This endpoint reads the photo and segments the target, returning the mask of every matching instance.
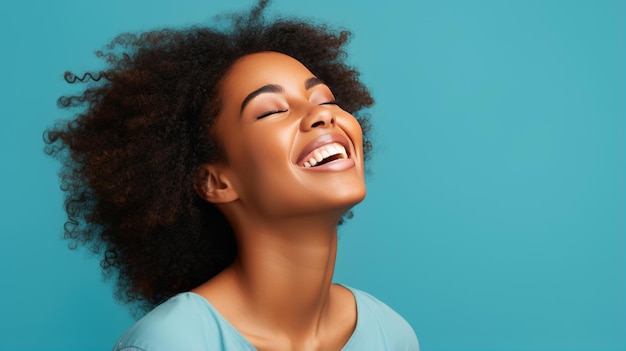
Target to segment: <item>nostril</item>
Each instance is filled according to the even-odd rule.
[[[318,121],[314,123],[310,126],[313,128],[315,128],[319,126],[323,126],[325,124],[324,121]]]

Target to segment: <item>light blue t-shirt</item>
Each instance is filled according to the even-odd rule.
[[[186,292],[175,296],[157,307],[141,319],[123,335],[114,347],[113,351],[220,351],[224,350],[251,351],[257,350],[241,334],[220,315],[206,299],[194,293]],[[355,331],[341,351],[365,351],[369,350],[382,351],[419,351],[418,340],[410,325],[398,314],[389,307],[369,294],[356,289],[348,288],[355,297],[357,308],[357,320]]]

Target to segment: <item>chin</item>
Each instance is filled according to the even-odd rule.
[[[366,195],[366,190],[364,185],[359,187],[345,187],[334,192],[333,197],[336,202],[336,206],[340,208],[345,208],[346,212],[351,208],[363,201]]]

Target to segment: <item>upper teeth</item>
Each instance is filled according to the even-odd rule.
[[[324,145],[316,149],[309,155],[311,157],[306,161],[304,163],[304,167],[309,168],[314,166],[323,160],[334,155],[340,155],[341,158],[347,158],[347,153],[345,148],[341,144],[335,143]]]

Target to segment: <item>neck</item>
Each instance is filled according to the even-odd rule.
[[[278,225],[274,223],[270,226],[251,226],[255,229],[240,228],[237,232],[239,247],[239,255],[232,267],[233,275],[244,296],[248,301],[253,314],[262,317],[264,324],[273,326],[279,330],[290,330],[296,334],[309,332],[318,326],[328,308],[328,297],[334,271],[337,246],[337,234],[336,223],[300,220],[283,222]]]
[[[337,316],[332,314],[338,306],[331,306],[330,292],[335,263],[337,244],[337,220],[323,220],[319,218],[295,219],[259,223],[255,221],[236,221],[247,225],[234,226],[239,250],[237,259],[231,266],[199,288],[194,291],[205,296],[224,317],[257,346],[265,344],[271,339],[272,344],[281,339],[288,343],[305,343],[318,338],[320,334],[328,333],[322,327],[327,320]]]

